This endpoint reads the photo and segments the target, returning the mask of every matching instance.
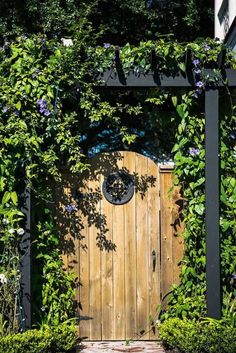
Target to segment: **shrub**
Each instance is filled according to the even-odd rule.
[[[172,319],[168,319],[160,325],[160,337],[167,348],[171,349],[176,348],[182,353],[236,353],[236,328],[231,327],[221,323],[220,321],[214,320],[197,321],[181,320],[177,318]]]
[[[51,328],[47,327],[42,328],[38,330],[36,329],[30,330],[23,333],[13,334],[5,336],[0,339],[0,353],[54,353],[58,353],[71,352],[75,348],[77,340],[74,325],[68,325],[64,324],[57,327]]]

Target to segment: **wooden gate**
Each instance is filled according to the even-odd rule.
[[[86,337],[90,340],[114,340],[137,339],[145,332],[143,338],[148,340],[157,338],[151,327],[156,318],[157,308],[162,298],[170,288],[171,284],[178,282],[178,264],[182,256],[182,240],[177,234],[178,228],[176,220],[178,192],[168,193],[172,183],[172,177],[171,168],[160,168],[149,158],[134,152],[113,152],[99,155],[92,159],[92,168],[77,179],[66,175],[63,184],[63,189],[57,193],[58,197],[58,224],[65,241],[62,246],[65,267],[77,273],[80,284],[77,295],[77,299],[80,304],[80,337]]]

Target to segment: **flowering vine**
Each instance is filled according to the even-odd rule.
[[[23,319],[20,302],[19,243],[25,231],[23,225],[24,215],[20,209],[23,203],[22,196],[23,179],[34,194],[36,202],[36,226],[34,230],[32,248],[34,257],[35,299],[34,321],[46,321],[51,325],[74,316],[76,310],[72,298],[75,293],[76,281],[72,274],[63,271],[63,263],[60,252],[60,237],[53,218],[53,183],[62,181],[62,167],[66,168],[72,173],[79,173],[89,168],[88,158],[97,146],[89,144],[89,136],[92,141],[99,134],[91,136],[90,131],[96,131],[100,124],[105,126],[101,139],[106,137],[104,132],[114,131],[122,143],[131,146],[140,136],[138,130],[127,126],[124,117],[137,119],[143,112],[141,107],[114,102],[93,87],[98,85],[97,77],[107,71],[116,74],[115,55],[116,48],[108,43],[96,48],[86,47],[76,40],[59,43],[41,36],[22,36],[13,43],[5,43],[0,52],[0,78],[1,82],[0,99],[0,192],[1,200],[0,209],[1,239],[0,272],[0,307],[1,319],[7,323],[4,327],[5,332],[18,330],[19,318]],[[157,59],[156,68],[160,73],[186,73],[185,55],[189,48],[192,54],[192,66],[196,88],[187,93],[179,92],[172,99],[179,118],[178,130],[176,134],[176,144],[173,150],[178,181],[184,187],[188,208],[185,214],[187,227],[184,235],[186,246],[186,256],[183,262],[181,284],[173,293],[170,314],[196,317],[204,313],[205,276],[204,247],[204,174],[204,118],[198,107],[201,102],[201,93],[205,88],[208,78],[204,76],[204,68],[216,61],[222,47],[213,40],[184,44],[160,40],[143,42],[137,47],[126,45],[120,49],[120,58],[124,74],[134,73],[138,75],[150,73],[151,68],[150,54],[154,51]],[[224,174],[222,181],[222,190],[223,214],[221,222],[223,241],[223,253],[222,257],[225,299],[229,291],[228,277],[235,273],[233,255],[234,254],[233,235],[235,204],[235,179],[230,170],[233,163],[233,147],[229,147],[229,129],[233,130],[234,111],[229,113],[226,106],[227,113],[221,127],[225,134],[221,146]],[[156,96],[149,99],[149,103],[165,106],[170,106],[172,92],[161,93],[157,90]],[[64,210],[71,218],[80,206],[68,199]],[[235,67],[235,60],[230,52],[227,52],[225,66]],[[191,303],[187,298],[191,292]]]

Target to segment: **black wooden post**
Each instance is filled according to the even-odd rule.
[[[31,328],[31,318],[32,314],[31,309],[31,190],[26,186],[23,197],[23,202],[24,206],[22,207],[22,211],[25,215],[25,232],[21,239],[20,248],[21,259],[20,260],[21,282],[21,293],[20,297],[21,305],[21,312],[20,325],[22,330],[26,329]]]
[[[206,200],[205,204],[206,208],[206,280],[207,290],[206,294],[207,298],[207,315],[212,318],[219,319],[221,318],[221,289],[220,266],[220,238],[219,225],[220,213],[219,190],[220,181],[219,176],[219,95],[218,89],[207,89],[205,95],[205,146],[206,150],[205,163],[205,190]]]

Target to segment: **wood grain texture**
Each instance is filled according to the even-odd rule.
[[[137,265],[136,267],[137,259],[136,229],[135,220],[135,213],[136,207],[135,196],[130,201],[124,205],[124,216],[125,238],[125,323],[126,333],[125,338],[128,340],[136,337],[137,329],[137,298],[136,294],[137,288]],[[131,175],[135,175],[136,170],[136,166],[135,157],[134,153],[126,153],[125,156],[124,163],[126,167]]]
[[[148,281],[149,268],[150,260],[149,245],[148,222],[147,197],[146,183],[148,160],[143,156],[136,153],[136,172],[138,180],[139,189],[136,193],[136,232],[137,242],[137,264],[136,262],[137,270],[137,334],[140,335],[143,333],[148,331],[149,323],[149,304]],[[149,339],[149,333],[144,336],[144,339]]]
[[[160,189],[161,191],[161,292],[163,298],[167,294],[170,289],[170,286],[173,282],[173,273],[172,269],[173,265],[173,256],[172,249],[173,251],[172,236],[172,232],[173,234],[171,223],[172,225],[172,203],[171,196],[169,190],[172,185],[172,176],[171,171],[166,171],[161,173],[161,185]]]
[[[100,190],[100,175],[94,180],[90,180],[89,183],[90,194],[96,201],[94,204],[94,212],[91,216],[91,224],[89,224],[89,260],[90,274],[89,278],[90,294],[90,314],[92,318],[90,321],[90,340],[102,340],[101,317],[101,252],[97,244],[97,238],[100,233],[99,225],[100,223],[100,207],[101,207],[99,198]]]
[[[86,337],[90,340],[111,340],[138,339],[142,332],[146,332],[142,340],[157,340],[157,334],[151,330],[151,321],[156,319],[156,310],[163,296],[169,289],[172,283],[178,282],[179,270],[178,262],[182,259],[183,247],[182,240],[178,233],[182,230],[182,223],[175,223],[180,205],[178,203],[180,196],[178,187],[174,189],[174,193],[169,193],[173,180],[171,168],[161,169],[150,159],[137,153],[125,151],[101,154],[92,159],[90,172],[82,175],[75,179],[65,182],[64,192],[66,200],[71,198],[72,190],[79,187],[82,197],[78,203],[78,211],[74,217],[79,220],[78,229],[79,238],[74,240],[74,250],[63,255],[65,267],[77,273],[81,284],[78,290],[78,297],[81,304],[79,333],[81,337]],[[129,173],[134,177],[135,185],[134,195],[128,203],[121,205],[113,205],[105,199],[102,190],[103,178],[121,169]],[[73,239],[72,234],[68,233],[68,227],[64,227],[63,233],[67,239]],[[57,212],[63,212],[66,202],[58,200],[61,205]],[[156,260],[154,269],[152,251],[155,251]],[[104,246],[99,247],[99,239]],[[76,233],[76,228],[72,231]]]
[[[154,162],[149,159],[148,162],[148,175],[150,179],[150,186],[148,189],[148,224],[149,246],[149,257],[150,261],[149,266],[149,296],[150,300],[149,305],[150,320],[148,329],[150,330],[149,337],[151,339],[157,339],[157,332],[154,328],[155,322],[157,319],[158,304],[160,303],[160,284],[161,280],[160,275],[160,268],[161,264],[160,255],[161,250],[160,247],[160,234],[159,215],[160,205],[159,192],[160,188],[159,173],[159,169]],[[153,265],[153,251],[155,251],[156,261]],[[155,266],[153,269],[154,264]]]
[[[124,225],[124,205],[113,205],[113,240],[116,245],[116,249],[113,255],[113,273],[114,277],[113,281],[114,295],[114,336],[116,340],[124,339],[125,335],[125,277],[125,265],[124,246],[125,242]],[[117,165],[118,169],[122,169],[124,165],[124,154],[125,153],[121,152],[122,160],[117,161]]]
[[[113,283],[113,250],[103,250],[101,253],[101,281],[102,309],[102,337],[108,340],[113,340],[114,324],[114,303],[113,296],[114,292]],[[106,236],[107,240],[113,242],[113,205],[110,203],[103,197],[101,201],[101,213],[105,215],[106,219],[106,230],[107,228]],[[101,183],[104,180],[104,176],[102,174]]]
[[[78,252],[79,266],[78,270],[79,276],[79,281],[80,285],[78,290],[79,294],[80,312],[80,320],[79,333],[80,337],[88,337],[90,340],[90,322],[91,318],[90,307],[90,260],[89,262],[90,254],[90,242],[88,221],[88,217],[83,210],[78,211],[82,227],[81,232],[81,239],[80,239]],[[88,191],[89,184],[87,181],[87,187],[81,189],[81,192],[87,193]]]
[[[173,172],[172,174],[173,167],[169,167],[160,169],[160,200],[161,204],[160,208],[161,212],[161,293],[162,299],[169,292],[172,284],[178,284],[179,280],[180,262],[183,257],[183,243],[181,233],[184,227],[182,221],[175,223],[179,216],[180,206],[178,205],[178,201],[182,202],[178,187],[173,187]],[[166,299],[163,304],[166,305]]]

